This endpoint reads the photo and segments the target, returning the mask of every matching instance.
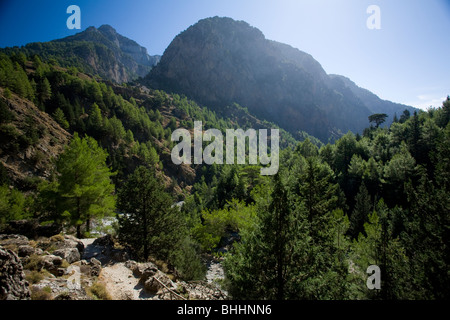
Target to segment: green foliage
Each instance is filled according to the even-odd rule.
[[[282,174],[278,173],[274,179],[274,186],[270,202],[259,207],[255,226],[249,231],[243,233],[241,243],[235,245],[235,250],[232,255],[226,257],[225,264],[228,287],[234,299],[313,299],[322,298],[329,299],[342,297],[342,286],[341,282],[344,272],[341,262],[332,267],[332,262],[340,259],[333,249],[338,242],[341,249],[345,248],[343,239],[346,226],[342,211],[311,220],[310,214],[305,199],[301,200],[295,197],[296,188],[291,186],[291,181],[287,185],[283,176],[293,177],[292,172]],[[332,221],[336,227],[331,229]],[[315,234],[321,235],[315,239]],[[324,232],[317,232],[320,228]]]
[[[387,115],[383,113],[381,114],[374,114],[368,117],[370,123],[374,122],[377,128],[383,123],[384,123],[387,117]]]
[[[0,224],[3,224],[9,221],[30,218],[30,213],[29,211],[32,204],[32,200],[30,197],[26,197],[23,193],[16,189],[10,187],[6,185],[0,185]]]
[[[76,133],[71,143],[60,156],[57,162],[57,170],[60,175],[59,178],[58,192],[64,202],[66,213],[70,218],[70,222],[77,227],[77,236],[81,238],[81,231],[80,227],[82,223],[86,222],[86,232],[90,232],[90,222],[91,218],[112,214],[115,208],[115,197],[113,196],[114,186],[111,181],[112,174],[110,170],[106,165],[107,154],[92,137],[80,138]]]
[[[234,199],[225,205],[223,209],[214,210],[212,211],[206,210],[201,213],[202,222],[198,222],[191,231],[195,238],[200,244],[203,251],[211,251],[219,245],[220,240],[230,232],[242,232],[245,230],[250,230],[253,226],[256,213],[256,209],[254,205],[247,206],[244,202]]]
[[[112,300],[112,299],[106,288],[104,284],[100,282],[95,282],[86,290],[88,295],[90,296],[96,300]]]
[[[3,99],[0,99],[0,124],[5,123],[7,123],[13,120],[14,120],[14,115],[9,109],[7,105]],[[6,97],[6,92],[5,95]]]
[[[119,224],[118,233],[120,241],[130,247],[138,258],[145,261],[151,256],[173,263],[183,276],[187,278],[197,278],[202,272],[201,268],[192,269],[193,266],[199,267],[199,259],[188,235],[188,231],[178,208],[174,206],[171,196],[165,192],[161,183],[155,176],[155,172],[140,165],[128,178],[118,193]]]
[[[63,111],[59,108],[57,108],[53,114],[53,117],[57,123],[61,125],[64,129],[68,129],[69,127],[69,122],[67,121]]]

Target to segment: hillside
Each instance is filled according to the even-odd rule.
[[[366,102],[365,97],[347,85],[326,74],[320,64],[310,55],[288,45],[266,39],[262,32],[242,21],[236,21],[229,18],[214,17],[202,20],[181,33],[175,38],[163,54],[160,62],[145,79],[144,83],[157,89],[184,94],[202,104],[218,110],[234,102],[246,107],[258,117],[274,122],[294,135],[301,130],[320,139],[325,142],[349,131],[360,132],[369,125],[368,118],[375,110],[383,110],[389,114],[398,113],[398,108],[409,108],[405,106],[381,105],[381,100]]]
[[[22,52],[29,56],[36,54],[45,60],[54,59],[63,67],[76,67],[82,71],[119,83],[129,82],[134,79],[145,76],[159,61],[160,57],[148,55],[147,50],[134,41],[123,36],[117,33],[115,29],[108,25],[102,25],[100,28],[90,27],[84,31],[68,37],[48,42],[42,42],[32,43],[20,48],[6,48],[2,50],[7,53],[14,52]]]

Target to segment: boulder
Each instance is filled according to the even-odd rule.
[[[82,241],[71,235],[65,235],[64,238],[64,242],[63,246],[66,248],[75,248],[80,252],[78,253],[82,254],[85,248],[84,244]]]
[[[62,263],[62,258],[58,256],[54,255],[43,255],[42,258],[41,263],[43,268],[51,272],[57,272],[58,268],[61,267]]]
[[[100,275],[102,267],[101,266],[101,262],[95,258],[91,258],[90,261],[89,266],[90,264],[90,275],[96,277],[97,277]]]
[[[25,279],[25,276],[23,271],[23,267],[17,255],[13,251],[0,247],[0,300],[30,300],[30,293],[28,283]]]
[[[108,234],[104,236],[96,239],[93,243],[94,246],[98,246],[111,247],[111,248],[114,247],[114,241],[111,235],[109,234]]]
[[[58,256],[64,259],[70,264],[80,260],[81,256],[80,257],[80,252],[75,248],[64,248],[62,249],[54,250],[53,255]]]
[[[31,247],[33,246],[27,245],[22,245],[18,247],[18,256],[21,257],[21,258],[30,256],[34,254],[40,255],[44,254],[43,253],[42,249]]]
[[[167,275],[162,272],[158,270],[155,273],[153,269],[149,268],[144,271],[144,273],[139,281],[144,283],[144,289],[149,293],[153,294],[157,294],[162,293],[159,291],[163,291],[166,287],[172,290],[176,289],[173,282],[169,279]],[[146,279],[145,282],[141,280]]]
[[[29,240],[26,236],[15,234],[0,234],[0,244],[4,247],[12,248],[16,248],[16,249],[20,246],[25,245],[29,245]]]
[[[132,260],[129,260],[125,262],[125,266],[131,270],[132,271],[134,276],[138,278],[141,278],[145,270],[149,269],[151,274],[152,272],[156,274],[157,269],[156,265],[152,262],[140,263],[137,262]],[[144,279],[144,283],[145,281],[147,279]]]
[[[54,250],[67,249],[76,249],[80,257],[84,250],[84,246],[83,242],[76,238],[72,236],[68,235],[58,235],[60,234],[52,236],[51,238],[44,238],[39,240],[37,244],[38,247],[44,250],[50,251]]]

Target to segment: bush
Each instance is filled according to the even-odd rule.
[[[34,254],[33,254],[29,256],[26,263],[24,264],[24,268],[25,270],[38,271],[42,269],[42,257],[38,255]]]
[[[206,268],[202,263],[199,255],[197,251],[199,251],[195,246],[195,245],[189,237],[186,237],[177,250],[173,252],[172,260],[179,275],[182,279],[186,281],[195,280],[200,280],[205,276],[206,272]]]
[[[44,275],[41,272],[34,270],[30,272],[25,276],[25,278],[29,283],[34,284],[38,283],[42,280],[44,279]]]
[[[48,287],[40,288],[32,287],[31,290],[31,300],[51,300],[52,296],[51,295],[51,288],[47,286]]]
[[[86,290],[87,294],[91,297],[96,300],[112,300],[111,296],[108,293],[104,284],[99,282],[96,282]]]

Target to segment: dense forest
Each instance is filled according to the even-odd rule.
[[[373,125],[360,134],[349,132],[332,143],[325,144],[305,133],[301,142],[281,129],[280,171],[275,176],[261,176],[258,165],[194,165],[182,171],[170,163],[171,134],[177,127],[192,130],[194,121],[203,121],[204,129],[215,128],[223,132],[229,128],[274,128],[273,124],[256,119],[245,107],[231,105],[220,113],[201,106],[183,96],[144,88],[136,84],[118,85],[87,74],[74,67],[59,66],[56,60],[43,61],[39,56],[14,52],[0,55],[0,156],[22,152],[37,144],[45,135],[45,129],[33,122],[33,118],[19,122],[10,105],[19,98],[31,102],[71,134],[72,138],[60,155],[51,161],[50,177],[32,177],[23,182],[13,178],[5,163],[0,163],[0,224],[5,227],[12,220],[35,219],[41,224],[56,224],[80,237],[89,237],[92,221],[107,216],[117,217],[112,233],[133,252],[136,259],[145,260],[150,256],[167,261],[185,279],[201,279],[205,274],[200,255],[207,253],[222,257],[226,277],[222,284],[234,299],[448,299],[450,295],[449,253],[450,211],[450,97],[439,108],[412,114],[407,111],[397,116],[389,127],[383,127],[384,115],[370,116]],[[380,266],[382,283],[380,290],[368,290],[366,268],[371,265]],[[228,251],[219,250],[230,236],[236,239]],[[46,154],[36,154],[34,161],[42,161]]]

